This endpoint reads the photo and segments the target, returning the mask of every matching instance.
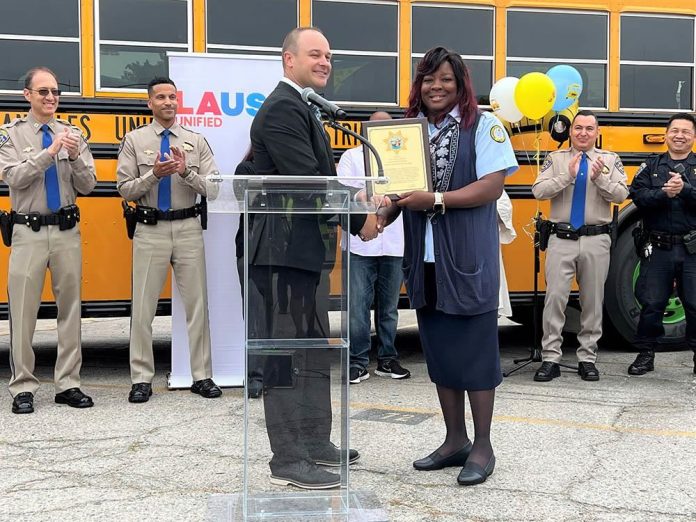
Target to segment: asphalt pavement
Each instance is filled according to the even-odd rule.
[[[358,490],[372,492],[391,521],[696,521],[696,383],[690,351],[658,353],[655,371],[643,377],[629,377],[625,370],[635,355],[622,349],[603,348],[598,362],[600,382],[585,382],[569,369],[551,383],[532,382],[536,363],[512,375],[498,388],[492,437],[497,459],[496,471],[485,484],[467,488],[456,485],[457,468],[417,473],[411,463],[439,446],[445,433],[434,386],[429,380],[412,313],[402,312],[397,346],[402,354],[402,364],[413,372],[411,379],[400,381],[375,376],[350,388],[351,446],[359,449],[362,457],[352,468],[351,485]],[[40,321],[35,335],[37,373],[43,383],[36,397],[36,413],[29,415],[12,415],[10,394],[0,395],[0,521],[194,521],[215,519],[214,500],[239,492],[242,486],[243,426],[243,391],[228,388],[221,399],[206,400],[185,390],[167,391],[166,374],[169,364],[170,318],[155,319],[157,373],[152,401],[141,405],[128,404],[128,319],[83,319],[83,389],[95,399],[95,408],[76,410],[53,403],[52,368],[55,357],[55,321]],[[510,368],[513,358],[525,355],[533,337],[529,330],[502,320],[500,330],[503,367]],[[7,321],[0,322],[0,384],[5,386],[9,378]],[[566,362],[574,363],[574,340],[570,338],[564,351]],[[255,477],[268,488],[266,474]],[[470,434],[474,429],[467,413]]]

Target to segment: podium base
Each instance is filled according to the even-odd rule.
[[[359,491],[347,493],[338,490],[334,492],[311,492],[263,493],[247,496],[247,512],[245,517],[242,494],[218,494],[209,496],[206,520],[210,522],[233,522],[271,520],[287,522],[321,521],[342,522],[389,522],[387,511],[381,507],[379,499],[371,492]]]

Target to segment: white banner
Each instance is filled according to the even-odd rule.
[[[168,53],[170,76],[177,85],[179,104],[177,119],[181,125],[204,135],[214,152],[215,160],[222,175],[231,175],[249,149],[249,131],[252,120],[265,98],[277,84],[282,75],[281,57],[238,56],[192,53]],[[240,216],[232,214],[208,214],[208,229],[204,233],[212,348],[213,378],[219,386],[242,386],[244,381],[244,329],[241,294],[237,270],[234,240]],[[172,366],[169,381],[169,388],[187,388],[192,384],[185,311],[175,281],[172,283]]]

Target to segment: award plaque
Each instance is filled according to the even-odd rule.
[[[389,178],[389,183],[367,183],[368,195],[383,195],[396,196],[415,191],[432,191],[432,183],[427,118],[409,118],[396,120],[367,121],[362,123],[362,133],[378,152],[383,163],[384,175]],[[378,173],[377,161],[368,148],[363,147],[366,177],[377,177]]]

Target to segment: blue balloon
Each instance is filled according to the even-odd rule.
[[[547,71],[547,76],[553,81],[556,91],[556,98],[552,110],[559,112],[569,107],[579,98],[583,88],[583,83],[581,75],[574,67],[567,65],[556,65]]]

